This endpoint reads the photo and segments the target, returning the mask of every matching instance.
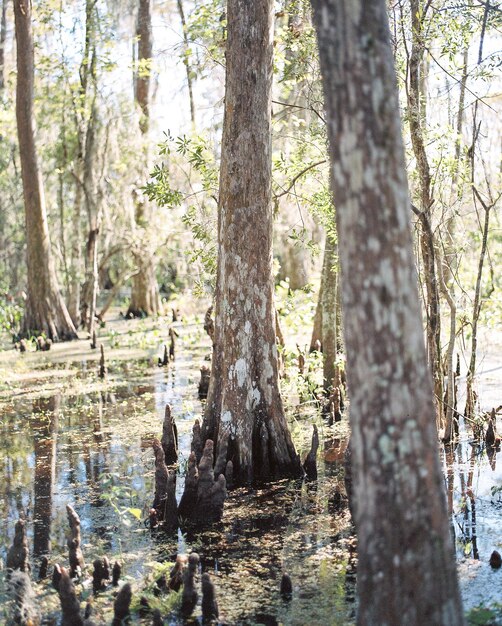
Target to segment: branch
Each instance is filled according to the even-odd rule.
[[[300,178],[306,173],[310,170],[314,168],[327,162],[327,158],[322,160],[314,163],[306,167],[294,177],[290,183],[287,188],[280,193],[274,196],[275,200],[289,193],[290,191],[298,180]]]

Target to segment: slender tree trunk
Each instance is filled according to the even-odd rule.
[[[196,126],[194,97],[193,92],[193,81],[191,65],[188,53],[189,49],[189,43],[187,33],[187,27],[183,4],[182,0],[177,0],[177,6],[182,26],[184,46],[184,54],[183,61],[185,66],[187,79],[187,84],[189,96],[190,113],[192,126],[194,130]]]
[[[478,323],[482,303],[481,286],[484,263],[487,251],[491,206],[486,205],[483,201],[482,205],[485,212],[482,231],[482,245],[478,262],[478,268],[476,280],[472,319],[472,328],[471,351],[466,380],[466,404],[464,412],[467,417],[472,418],[474,415],[475,402],[474,393],[474,378],[476,370],[477,337]],[[477,190],[473,187],[475,193]],[[481,199],[478,193],[478,199]]]
[[[453,293],[449,290],[444,275],[443,268],[440,258],[437,265],[439,281],[442,293],[446,300],[450,310],[450,321],[449,338],[446,356],[447,386],[445,408],[445,425],[443,437],[443,442],[448,443],[453,439],[458,428],[455,428],[455,381],[454,358],[454,352],[456,336],[456,305]]]
[[[325,251],[322,271],[324,278],[321,301],[322,313],[322,325],[321,323],[322,337],[321,341],[323,356],[323,385],[325,393],[328,394],[331,390],[335,373],[335,366],[337,355],[337,313],[336,300],[338,276],[337,275],[337,246],[326,236]]]
[[[84,318],[87,322],[87,330],[92,338],[95,325],[96,306],[99,287],[98,256],[98,244],[102,218],[102,200],[96,179],[97,145],[96,139],[97,117],[97,110],[95,104],[96,93],[94,99],[89,120],[87,126],[85,141],[85,151],[83,181],[83,187],[88,216],[89,228],[86,250],[86,278],[83,293],[83,304],[85,308]]]
[[[226,84],[219,200],[219,246],[215,309],[215,328],[212,371],[203,428],[203,438],[215,440],[217,461],[215,471],[222,471],[227,460],[233,461],[235,483],[248,483],[254,479],[299,475],[301,471],[285,418],[278,382],[278,360],[275,329],[272,266],[272,240],[273,218],[271,200],[271,106],[273,31],[273,0],[229,0],[227,6],[228,37],[226,59]]]
[[[80,84],[78,92],[79,97],[75,105],[77,111],[83,111],[77,114],[79,149],[76,171],[77,185],[81,185],[80,196],[77,188],[77,199],[83,198],[87,212],[88,226],[85,257],[85,278],[80,297],[81,322],[92,337],[94,331],[96,304],[98,285],[97,261],[98,251],[98,240],[101,218],[101,205],[95,178],[95,171],[97,156],[96,134],[97,124],[97,111],[96,40],[97,24],[96,4],[95,0],[86,0],[86,17],[84,51],[83,57],[79,68]]]
[[[72,221],[73,229],[73,235],[71,253],[71,274],[69,292],[69,301],[68,306],[69,312],[76,328],[80,324],[81,316],[81,287],[83,276],[82,237],[82,186],[78,180],[76,182]]]
[[[456,120],[456,134],[454,162],[450,203],[452,208],[459,198],[459,188],[461,157],[462,139],[464,117],[465,99],[468,75],[468,53],[469,47],[466,45],[463,56],[463,66],[458,104],[458,108]],[[445,281],[448,286],[457,270],[457,254],[455,242],[455,229],[456,225],[455,214],[452,209],[447,221],[446,226],[445,258],[446,266],[444,273]]]
[[[150,0],[139,0],[138,8],[137,27],[136,35],[138,40],[138,53],[137,58],[139,69],[135,77],[135,99],[141,110],[142,114],[140,122],[140,129],[143,135],[148,132],[150,119],[149,106],[150,78],[150,65],[152,57],[152,37]]]
[[[410,226],[410,210],[394,68],[385,1],[357,2],[350,0],[313,0],[327,113],[338,235],[350,405],[354,518],[358,536],[358,625],[419,626],[426,624],[461,626],[464,620],[449,529],[442,472],[439,461],[430,375],[426,362]]]
[[[425,121],[424,94],[421,90],[424,61],[423,21],[425,17],[425,11],[422,0],[410,0],[412,35],[412,46],[409,61],[408,114],[411,140],[419,181],[419,192],[420,209],[430,226],[433,201],[430,169],[424,141],[424,125]],[[420,246],[423,262],[424,278],[426,290],[426,328],[429,363],[433,379],[438,429],[444,427],[444,420],[442,404],[443,380],[441,357],[441,329],[439,291],[437,276],[434,234],[432,228],[424,228],[424,221],[420,220],[421,225]]]
[[[34,134],[33,105],[34,77],[34,53],[31,20],[31,6],[28,0],[15,0],[14,5],[17,53],[17,75],[16,112],[24,198],[27,251],[27,275],[28,279],[26,308],[22,326],[22,333],[26,335],[33,333],[44,333],[54,341],[72,339],[77,337],[75,329],[60,293],[51,251],[42,179],[38,165]]]
[[[134,253],[134,257],[138,272],[133,276],[132,284],[131,301],[127,313],[127,317],[140,317],[159,314],[161,309],[160,295],[156,275],[156,262],[147,233],[148,219],[145,203],[137,195],[135,215],[137,231],[140,241]],[[138,48],[137,53],[138,63],[140,70],[135,77],[135,99],[141,110],[140,129],[143,138],[147,140],[150,118],[149,112],[150,76],[150,66],[152,55],[151,0],[139,0],[138,10],[137,27]],[[145,163],[148,159],[148,151],[145,145]]]
[[[313,326],[309,350],[311,353],[319,347],[322,349],[322,302],[324,286],[324,273],[321,268],[321,275],[317,303],[314,316]],[[324,267],[324,258],[323,260],[323,269]],[[324,254],[326,255],[326,249]]]
[[[6,21],[7,4],[8,0],[2,0],[2,4],[0,20],[0,93],[4,89],[5,85],[5,45],[7,29],[7,19]]]

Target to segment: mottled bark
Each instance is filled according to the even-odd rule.
[[[220,179],[218,239],[219,245],[215,313],[215,328],[212,372],[203,427],[203,438],[215,440],[217,458],[226,450],[227,459],[233,461],[235,483],[248,483],[254,479],[298,475],[301,469],[286,422],[278,386],[278,362],[274,313],[272,267],[272,237],[273,219],[271,201],[271,105],[273,30],[273,1],[257,0],[251,3],[240,0],[229,0],[227,7],[228,35],[226,61],[226,90]]]
[[[351,461],[354,519],[358,535],[358,623],[362,625],[462,625],[464,620],[449,529],[442,474],[439,461],[430,376],[426,363],[410,227],[410,210],[395,77],[385,0],[366,2],[347,0],[313,0],[327,115],[337,222],[348,379],[351,401]]]
[[[17,58],[16,114],[25,209],[27,275],[27,297],[24,317],[22,324],[22,333],[26,335],[43,333],[53,341],[73,339],[77,337],[76,331],[60,293],[51,250],[43,186],[35,144],[33,109],[34,85],[34,54],[31,18],[31,4],[26,0],[14,0]]]

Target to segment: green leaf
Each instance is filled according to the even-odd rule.
[[[136,519],[141,520],[142,514],[142,510],[138,508],[128,508],[127,511],[128,512],[136,518]]]

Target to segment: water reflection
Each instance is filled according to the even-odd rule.
[[[34,493],[33,516],[33,553],[34,557],[48,556],[51,550],[51,524],[53,501],[53,492],[56,470],[56,448],[57,444],[59,411],[61,402],[61,394],[48,398],[37,399],[33,403],[33,412],[30,422],[33,439],[34,461]]]

